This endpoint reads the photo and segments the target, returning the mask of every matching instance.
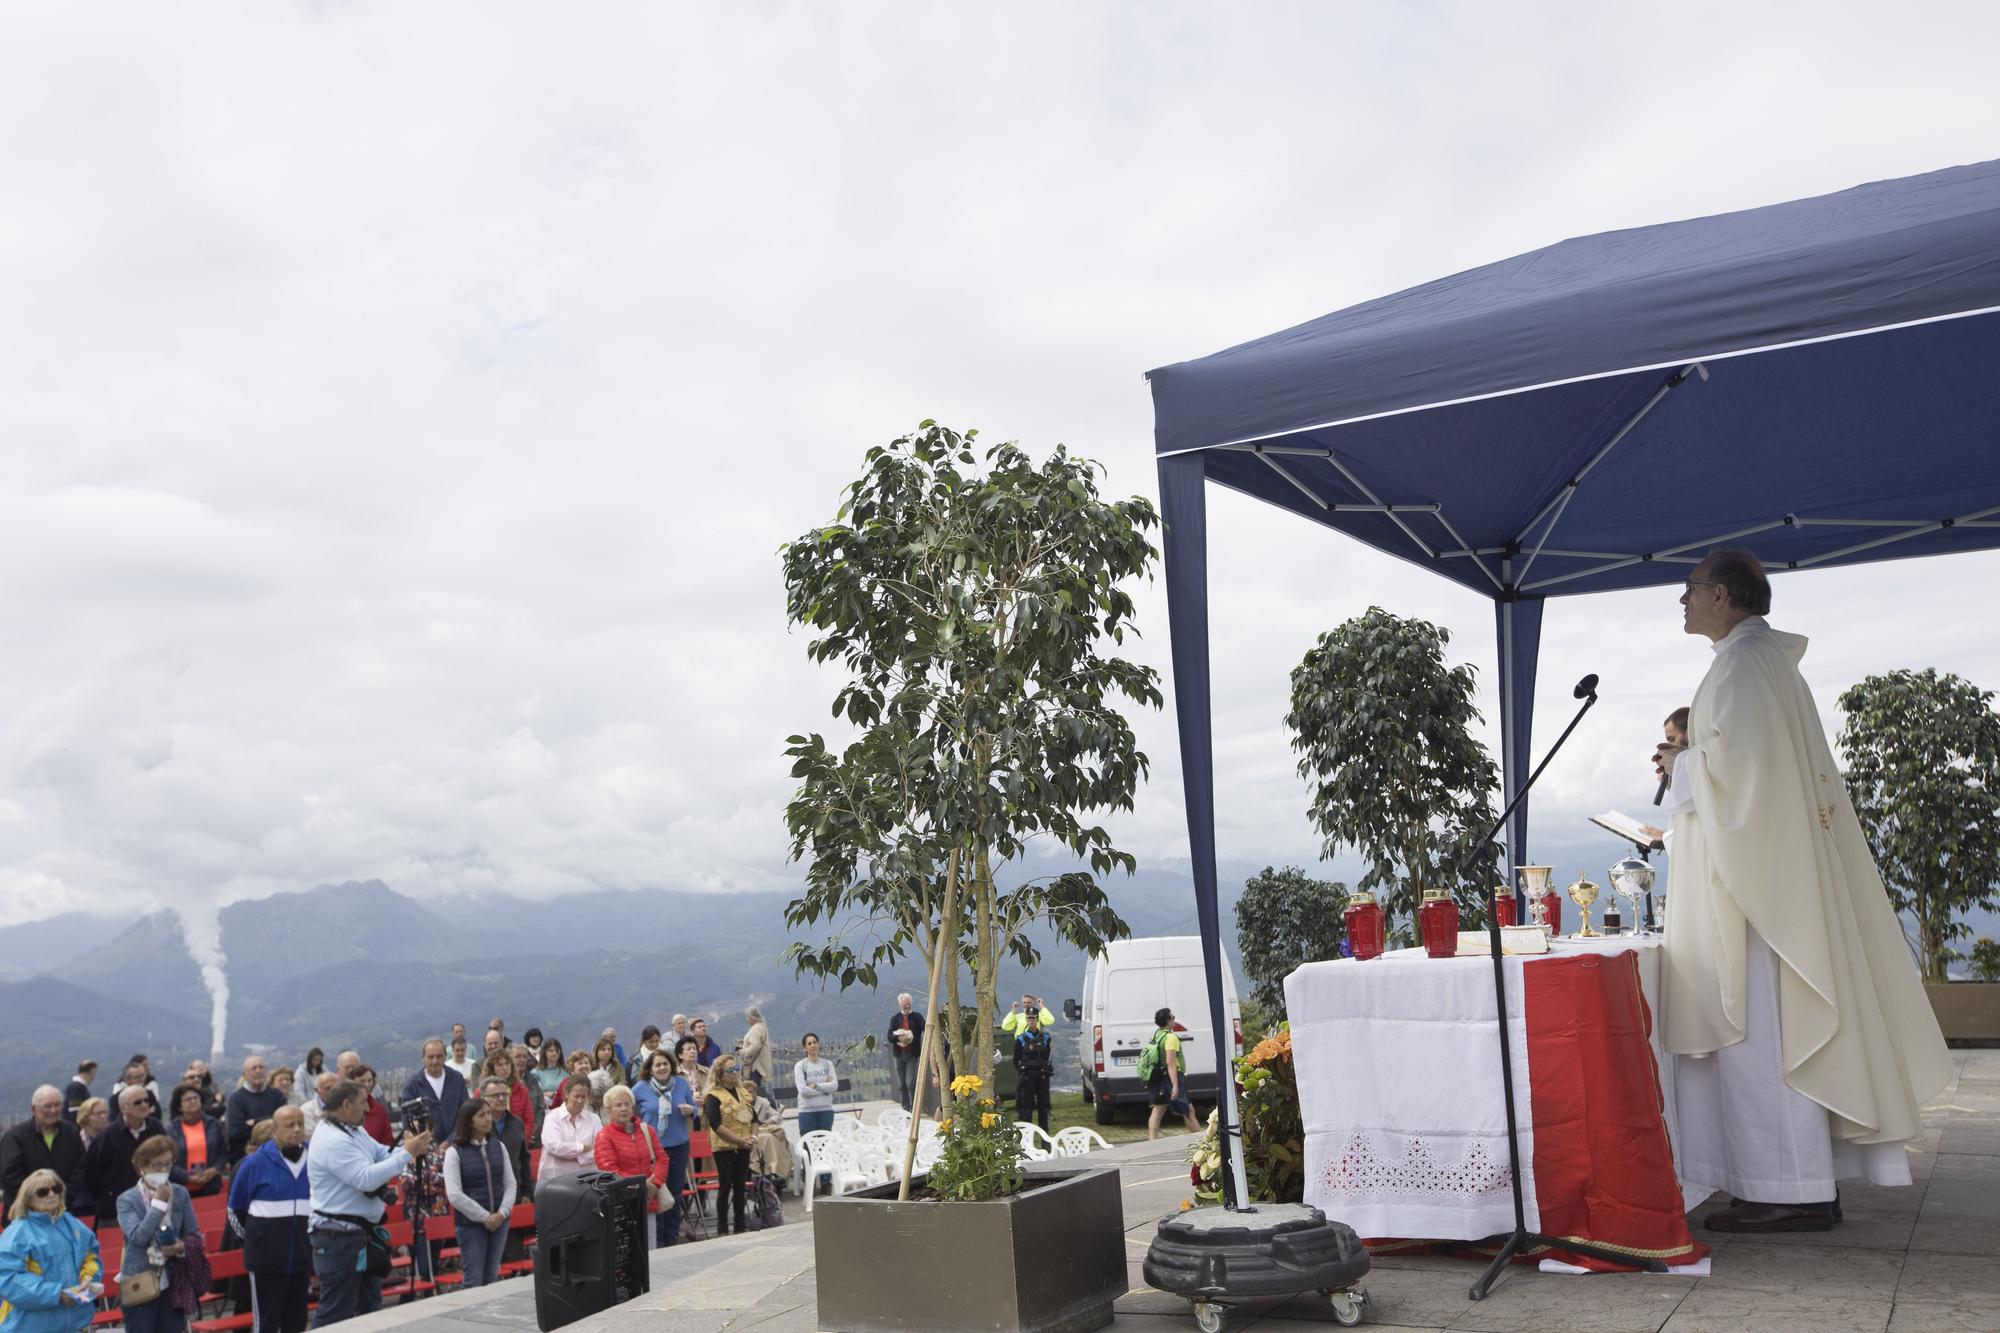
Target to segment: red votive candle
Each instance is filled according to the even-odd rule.
[[[1455,957],[1459,918],[1459,908],[1447,890],[1429,890],[1424,893],[1422,903],[1418,910],[1419,932],[1428,956],[1435,958]]]
[[[1498,925],[1504,928],[1515,924],[1515,900],[1512,892],[1503,886],[1495,888],[1492,895],[1491,908]]]
[[[1378,958],[1383,952],[1385,940],[1385,922],[1383,909],[1371,893],[1359,892],[1351,895],[1344,913],[1344,921],[1350,956],[1358,961]]]

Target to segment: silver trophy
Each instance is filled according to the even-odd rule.
[[[1629,935],[1649,934],[1646,923],[1651,914],[1651,892],[1655,878],[1655,871],[1646,861],[1636,858],[1626,858],[1610,868],[1609,877],[1613,892],[1628,903]]]

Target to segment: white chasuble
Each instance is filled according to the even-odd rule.
[[[1901,1143],[1920,1135],[1919,1105],[1948,1082],[1950,1058],[1798,665],[1807,642],[1751,616],[1715,645],[1715,659],[1691,702],[1688,748],[1675,767],[1676,793],[1661,1004],[1662,1046],[1677,1055],[1707,1055],[1743,1043],[1751,1025],[1750,952],[1761,944],[1771,951],[1777,996],[1777,1055],[1784,1084],[1828,1111],[1835,1146]]]

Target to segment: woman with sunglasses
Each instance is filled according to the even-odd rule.
[[[0,1235],[0,1333],[73,1333],[89,1326],[94,1315],[94,1302],[101,1293],[101,1260],[94,1232],[67,1210],[63,1181],[52,1170],[40,1169],[27,1175],[8,1211],[8,1225]]]

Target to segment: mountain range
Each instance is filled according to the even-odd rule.
[[[860,1038],[883,1025],[899,989],[923,995],[927,978],[915,960],[883,977],[878,988],[839,990],[796,975],[782,959],[792,937],[784,918],[787,894],[596,891],[540,902],[502,895],[417,901],[377,880],[331,885],[232,904],[219,913],[231,997],[223,1075],[253,1049],[277,1064],[296,1064],[310,1046],[358,1049],[383,1072],[414,1065],[421,1040],[463,1020],[476,1041],[490,1017],[502,1016],[513,1034],[534,1025],[570,1041],[616,1026],[629,1051],[645,1023],[665,1025],[676,1011],[706,1017],[725,1046],[742,1032],[745,1007],[760,1004],[777,1041],[789,1044],[811,1027],[832,1045]],[[39,1082],[66,1083],[77,1060],[87,1055],[101,1062],[94,1092],[110,1086],[129,1054],[145,1050],[162,1080],[208,1049],[210,1000],[172,911],[121,924],[77,913],[0,930],[0,1049],[0,1121],[16,1118]],[[1195,934],[1196,916],[1190,881],[1180,873],[1144,870],[1107,887],[1134,935]],[[1055,1007],[1078,991],[1084,960],[1076,949],[1046,938],[1033,976],[1010,962],[1002,967],[1002,995],[1035,988]],[[1237,967],[1232,911],[1245,872],[1226,876],[1222,911],[1232,964]]]

